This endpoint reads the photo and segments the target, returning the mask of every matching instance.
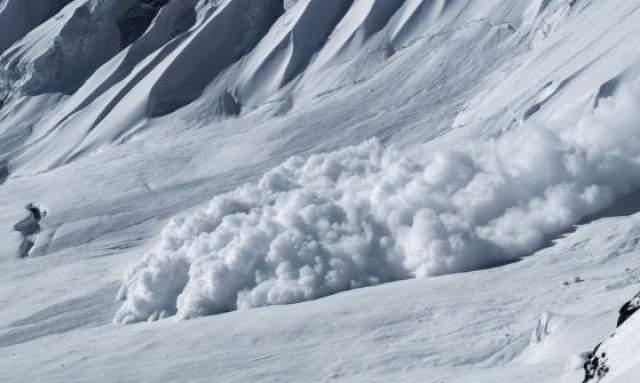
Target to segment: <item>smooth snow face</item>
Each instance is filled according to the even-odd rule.
[[[30,95],[36,95],[44,93],[59,92],[67,94],[73,93],[94,71],[120,51],[121,37],[117,27],[118,18],[133,4],[134,0],[119,0],[115,3],[102,0],[76,0],[66,7],[56,16],[29,33],[23,41],[8,48],[0,57],[0,94],[22,93]]]
[[[0,53],[25,35],[32,29],[54,15],[62,9],[65,5],[69,4],[72,0],[2,0],[0,3]]]
[[[247,60],[247,64],[240,76],[240,82],[237,89],[242,101],[249,105],[255,106],[266,101],[280,89],[290,82],[305,70],[314,54],[321,48],[339,21],[345,14],[352,4],[352,0],[346,0],[338,2],[328,2],[320,0],[301,0],[294,5],[273,27],[270,34],[266,36]]]
[[[24,144],[11,159],[13,173],[31,174],[59,167],[134,138],[161,117],[185,109],[187,120],[202,122],[233,116],[250,117],[254,111],[268,118],[303,110],[332,98],[351,100],[350,90],[362,86],[361,93],[380,109],[388,109],[387,98],[409,101],[407,112],[397,111],[398,115],[411,115],[422,109],[440,117],[453,112],[439,109],[457,109],[469,87],[493,69],[505,55],[513,54],[515,47],[534,33],[520,16],[528,7],[491,0],[479,7],[469,0],[446,1],[416,0],[298,1],[196,0],[170,1],[160,9],[149,9],[140,15],[142,26],[132,31],[123,26],[145,8],[133,0],[121,0],[116,4],[102,0],[77,0],[6,49],[0,57],[0,100],[13,110],[22,102],[32,103],[19,96],[58,93],[70,94],[68,98],[56,101],[51,109],[37,112],[25,128]],[[457,80],[458,68],[472,58],[478,58],[472,69],[464,73],[466,86]],[[428,136],[433,137],[452,122],[442,120]],[[385,78],[393,78],[398,85],[390,94]],[[419,71],[410,71],[413,62],[421,62]],[[382,130],[378,128],[361,136],[368,137]],[[543,12],[532,16],[535,21],[543,18]],[[345,110],[341,114],[348,117],[355,112]],[[369,92],[367,87],[386,91]],[[513,28],[523,26],[518,35]]]
[[[227,2],[219,7],[214,14],[187,39],[162,72],[151,89],[147,111],[151,117],[163,115],[175,111],[200,97],[206,86],[224,70],[237,61],[257,44],[274,22],[284,11],[280,0],[266,0],[258,2],[247,0],[236,0]]]
[[[119,297],[125,301],[115,320],[125,323],[173,315],[185,318],[268,305],[300,302],[358,287],[401,279],[467,271],[508,262],[531,252],[585,216],[601,210],[620,196],[640,186],[640,138],[637,134],[640,117],[640,90],[636,78],[614,96],[600,101],[599,107],[573,127],[560,128],[558,133],[533,124],[494,141],[474,143],[463,149],[408,157],[373,141],[337,152],[312,156],[308,160],[293,158],[266,174],[260,182],[214,198],[209,206],[184,219],[175,219],[164,229],[161,242],[144,256],[142,262],[128,271]]]

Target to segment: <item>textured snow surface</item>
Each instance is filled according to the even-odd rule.
[[[572,127],[563,127],[558,135],[540,126],[526,127],[490,142],[473,143],[460,150],[429,154],[426,150],[411,158],[374,141],[333,153],[291,159],[266,174],[256,185],[249,185],[215,198],[208,206],[187,217],[173,220],[163,231],[161,242],[127,273],[120,297],[127,300],[115,318],[124,323],[175,314],[183,318],[267,305],[299,302],[353,288],[396,280],[472,270],[508,262],[538,249],[551,236],[562,232],[585,216],[609,206],[619,196],[635,190],[640,184],[640,138],[638,132],[640,117],[640,98],[635,89],[621,89],[616,97],[603,100],[595,111]]]
[[[638,204],[640,117],[640,1],[568,0],[101,0],[0,0],[0,382],[207,382],[290,381],[409,382],[581,382],[583,354],[614,332],[617,309],[640,289]],[[25,258],[16,257],[26,237],[13,228],[25,218],[26,205],[47,206]],[[634,344],[619,342],[611,381],[637,383],[638,361],[623,351]]]

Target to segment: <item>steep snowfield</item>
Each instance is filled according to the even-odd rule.
[[[593,0],[343,0],[272,0],[70,1],[0,0],[0,358],[0,381],[211,381],[291,381],[580,382],[581,356],[613,332],[617,308],[639,288],[637,192],[640,176],[640,2]],[[27,258],[17,258],[24,237],[12,229],[28,215],[28,202],[46,208]],[[613,343],[615,372],[602,381],[633,382],[639,361],[624,356],[634,343]],[[640,330],[636,318],[620,330],[635,338]],[[175,316],[190,321],[163,320],[126,326],[122,324]]]
[[[85,285],[79,298],[74,276],[89,274],[96,280],[110,262],[107,257],[94,259],[93,271],[77,263],[55,272],[62,277],[54,289],[72,289],[59,303],[44,310],[35,307],[14,319],[7,318],[7,328],[3,329],[0,377],[5,381],[155,381],[210,381],[212,376],[226,382],[269,381],[388,381],[413,382],[418,380],[454,382],[582,382],[580,354],[606,338],[615,329],[617,308],[637,291],[640,278],[640,268],[632,267],[639,254],[640,216],[603,218],[562,239],[557,245],[511,265],[484,271],[413,280],[357,290],[306,303],[238,312],[179,322],[169,320],[125,326],[109,324],[111,310],[103,307],[110,287],[95,290]],[[39,283],[40,276],[35,276],[30,283]]]
[[[541,127],[526,127],[491,142],[475,143],[458,151],[423,153],[416,160],[371,142],[337,152],[313,156],[306,161],[294,157],[268,173],[257,183],[217,197],[206,207],[186,219],[175,219],[165,228],[160,244],[148,252],[141,264],[130,271],[120,294],[126,302],[115,319],[127,322],[175,314],[184,318],[272,304],[294,303],[352,288],[416,276],[420,277],[472,270],[509,262],[538,249],[549,238],[640,186],[640,145],[638,134],[640,95],[620,90],[617,97],[604,100],[594,113],[557,136]]]
[[[0,37],[0,52],[5,50],[18,40],[23,37],[34,28],[53,16],[58,12],[67,4],[72,0],[2,0],[0,3],[0,23],[3,27],[3,33]]]

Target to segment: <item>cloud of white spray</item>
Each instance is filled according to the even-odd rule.
[[[145,254],[142,260],[127,271],[118,297],[124,301],[114,321],[126,323],[175,315],[182,319],[253,307],[300,302],[354,288],[407,278],[420,277],[472,270],[507,262],[536,250],[552,235],[562,232],[585,216],[610,205],[616,197],[640,186],[640,102],[636,93],[622,88],[615,98],[601,100],[598,108],[575,126],[554,131],[528,126],[493,141],[476,142],[463,149],[409,157],[374,140],[334,152],[304,158],[294,157],[263,176],[261,181],[215,197],[208,205],[187,218],[176,218],[166,226],[157,245]]]

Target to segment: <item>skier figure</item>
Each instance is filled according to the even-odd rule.
[[[35,244],[35,237],[41,230],[40,222],[46,215],[46,210],[44,210],[35,204],[30,203],[24,207],[29,213],[29,215],[14,225],[14,230],[20,232],[23,239],[20,245],[18,255],[22,258],[26,257]]]

